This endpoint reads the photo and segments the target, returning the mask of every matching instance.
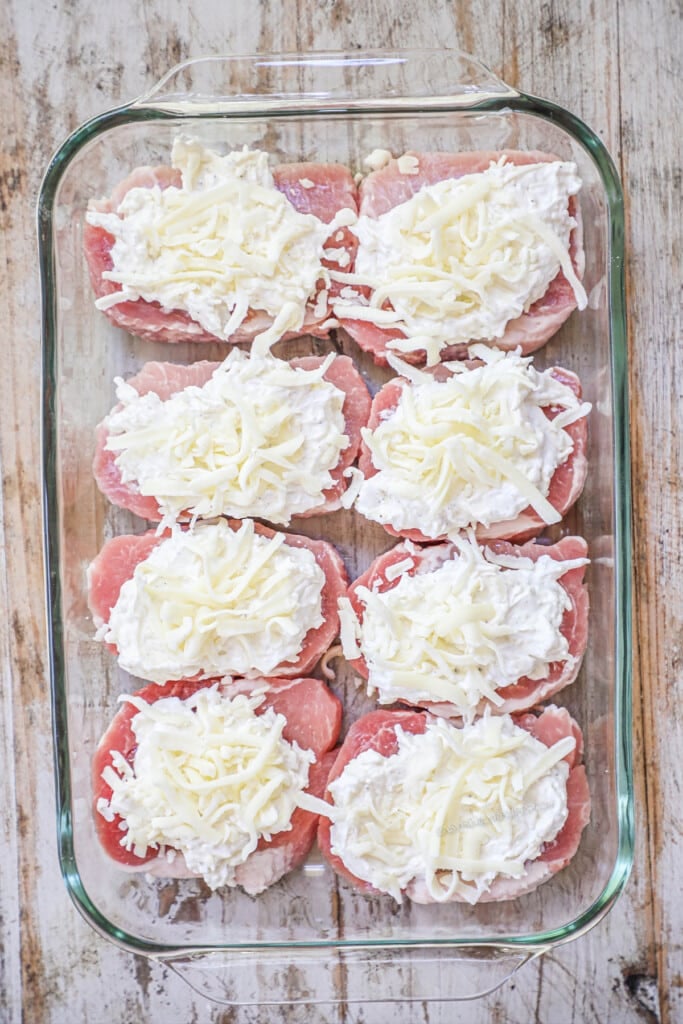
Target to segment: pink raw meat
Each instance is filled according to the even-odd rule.
[[[587,472],[586,452],[588,439],[587,420],[585,416],[564,428],[573,441],[573,449],[566,461],[557,467],[551,480],[547,499],[562,517],[582,494]],[[511,540],[520,543],[537,536],[547,525],[530,505],[513,519],[499,521],[486,526],[478,524],[475,530],[479,542],[501,539]],[[367,426],[372,432],[397,406],[403,389],[411,386],[409,381],[401,377],[391,379],[375,394]],[[571,389],[581,400],[583,387],[575,373],[559,367],[553,367],[550,371],[554,378]],[[389,524],[382,524],[390,534],[423,543],[445,538],[427,536],[418,529],[398,530]],[[378,472],[373,463],[368,445],[362,441],[359,467],[366,478],[370,478]],[[549,406],[543,410],[548,419],[553,419],[560,411],[559,407]],[[436,371],[437,378],[442,379],[452,375],[440,366]],[[473,361],[467,365],[474,367],[479,363]]]
[[[396,726],[400,725],[404,732],[411,733],[416,735],[424,733],[428,719],[424,713],[405,711],[387,711],[379,710],[370,713],[357,720],[350,728],[332,766],[327,782],[327,786],[340,776],[347,764],[365,750],[369,749],[377,751],[385,757],[390,757],[398,751],[398,740],[396,734]],[[338,874],[345,878],[362,891],[370,893],[377,892],[371,884],[356,877],[345,865],[342,859],[331,851],[331,820],[321,815],[318,826],[318,844],[323,854]],[[326,799],[333,804],[328,788],[325,794]]]
[[[588,592],[584,582],[585,567],[568,570],[558,581],[570,598],[571,606],[564,612],[560,630],[568,642],[569,654],[575,661],[551,663],[547,677],[533,681],[524,676],[518,682],[497,691],[503,699],[503,705],[496,706],[483,699],[475,710],[478,716],[488,707],[495,714],[519,712],[537,705],[574,681],[579,671],[587,643],[589,602]],[[457,555],[457,549],[451,544],[423,548],[414,553],[408,551],[405,544],[399,544],[390,551],[378,557],[362,575],[350,585],[347,595],[360,622],[363,620],[364,604],[357,591],[360,586],[383,594],[398,585],[399,579],[387,580],[387,568],[410,557],[415,565],[407,574],[415,575],[420,565],[426,559],[433,560],[437,552],[442,552],[442,562]],[[496,541],[487,545],[495,554],[529,558],[534,561],[546,555],[560,562],[586,558],[588,550],[585,540],[579,537],[566,537],[553,545],[542,545],[531,541],[519,547],[504,541]],[[424,706],[444,717],[459,717],[459,712],[448,702],[425,702]],[[365,659],[361,657],[350,662],[365,680],[369,675]]]
[[[309,780],[306,792],[317,797],[323,796],[327,778],[337,752],[333,748],[339,736],[342,713],[341,703],[320,680],[309,678],[286,680],[273,678],[266,680],[241,680],[234,684],[222,684],[221,688],[228,697],[237,692],[250,692],[267,682],[271,688],[256,713],[260,714],[269,706],[286,718],[287,723],[283,730],[283,738],[315,753],[317,761],[309,768]],[[120,865],[164,877],[193,877],[180,853],[170,863],[166,855],[168,849],[150,849],[141,857],[121,846],[120,815],[109,823],[97,810],[98,800],[110,800],[112,791],[102,778],[102,771],[112,763],[111,751],[119,751],[132,765],[135,752],[135,737],[130,724],[138,710],[131,704],[124,702],[98,745],[93,762],[93,807],[98,838],[107,854]],[[291,830],[279,832],[269,841],[261,839],[256,849],[236,871],[237,881],[250,893],[260,892],[304,861],[315,838],[318,815],[296,808],[291,819]],[[201,681],[182,680],[165,686],[150,684],[134,695],[149,703],[170,696],[186,699],[199,689],[213,685],[217,680]]]
[[[118,598],[122,586],[132,575],[135,567],[139,562],[144,561],[163,538],[157,536],[153,530],[140,535],[123,535],[110,539],[88,568],[87,578],[88,590],[88,603],[93,616],[94,625],[98,628],[108,621],[110,613]]]
[[[514,723],[529,732],[549,747],[566,736],[575,736],[578,746],[564,758],[571,767],[567,782],[568,816],[563,827],[553,841],[546,844],[538,858],[526,865],[526,874],[522,879],[496,878],[487,893],[480,898],[480,902],[514,899],[527,893],[569,864],[578,848],[582,833],[590,818],[590,796],[585,770],[579,763],[582,753],[582,737],[579,727],[566,710],[551,706],[544,709],[540,715],[528,714],[513,716]],[[375,711],[361,718],[350,729],[340,749],[329,776],[326,799],[333,804],[328,785],[341,774],[348,763],[365,750],[372,748],[387,758],[399,750],[395,729],[398,724],[406,732],[419,734],[425,731],[429,715],[417,712]],[[321,816],[318,827],[318,843],[324,855],[338,873],[364,892],[375,893],[376,889],[367,882],[356,877],[346,867],[342,859],[331,851],[331,821]],[[424,882],[416,879],[406,888],[406,895],[416,903],[433,902]],[[462,897],[454,896],[453,901],[463,901]]]
[[[330,223],[341,209],[357,210],[357,190],[350,171],[341,165],[333,164],[299,163],[281,165],[273,169],[274,184],[300,213],[312,213],[325,223]],[[182,310],[163,310],[159,303],[138,299],[117,304],[103,311],[113,323],[131,333],[151,341],[178,342],[195,341],[200,342],[225,341],[209,332]],[[121,290],[120,285],[104,279],[102,275],[113,267],[111,253],[115,238],[102,228],[93,226],[85,222],[84,227],[84,248],[92,286],[98,298]],[[181,184],[180,172],[167,166],[137,168],[115,188],[110,198],[92,202],[90,208],[98,212],[115,212],[127,191],[140,187],[152,188],[157,185],[162,189]],[[251,310],[239,328],[229,339],[230,343],[249,342],[272,323],[272,318],[262,311]],[[329,306],[323,316],[316,316],[312,310],[316,300],[312,297],[301,330],[283,336],[290,338],[306,333],[326,338],[330,330],[322,325],[330,317]],[[357,245],[356,237],[346,227],[337,241],[338,230],[325,242],[325,248],[349,252],[349,261],[343,269],[347,272],[352,269]],[[324,267],[340,269],[335,260],[323,259]],[[307,179],[315,184],[308,190],[300,182]],[[333,283],[328,290],[334,296],[340,287]]]
[[[278,676],[290,678],[297,677],[309,671],[327,649],[339,631],[337,601],[345,592],[347,584],[346,570],[338,553],[331,543],[293,534],[285,534],[287,544],[293,547],[306,548],[313,553],[325,576],[322,594],[322,613],[324,620],[320,626],[307,632],[297,662],[278,665],[276,671]],[[164,540],[170,533],[158,537],[154,530],[141,535],[122,535],[107,542],[88,568],[88,600],[94,623],[98,628],[109,620],[110,613],[117,601],[123,583],[132,578],[137,564],[147,558],[153,548]],[[254,522],[255,533],[271,538],[277,532]],[[233,520],[229,522],[233,529],[240,529],[241,521]]]
[[[360,214],[376,218],[408,200],[424,186],[435,184],[443,180],[482,172],[504,155],[509,162],[518,165],[556,161],[559,157],[536,151],[505,150],[454,154],[434,153],[410,153],[420,161],[418,174],[402,174],[395,159],[379,170],[368,175],[360,185]],[[560,269],[543,297],[533,304],[526,313],[508,323],[502,337],[487,342],[501,349],[513,349],[521,345],[523,354],[528,354],[543,346],[567,319],[576,306],[575,292]],[[406,336],[400,330],[383,328],[360,320],[346,319],[341,315],[339,321],[361,348],[371,353],[376,363],[386,366],[387,342]],[[580,209],[575,196],[569,199],[569,213],[578,222],[570,237],[569,252],[577,277],[583,277],[584,261]],[[442,348],[440,355],[442,361],[467,357],[467,347],[463,343]],[[423,349],[410,353],[397,353],[405,361],[416,364],[425,363],[426,354]]]
[[[324,492],[324,504],[299,515],[308,516],[335,510],[340,507],[340,498],[349,483],[343,471],[353,463],[358,453],[361,438],[360,430],[367,422],[370,411],[371,398],[365,384],[349,357],[337,355],[325,374],[325,379],[345,393],[343,409],[346,433],[350,439],[350,445],[341,452],[339,461],[332,473],[334,485]],[[111,502],[156,523],[162,519],[156,498],[141,495],[133,484],[123,484],[118,466],[115,461],[117,453],[105,449],[108,433],[108,417],[97,426],[93,472],[99,488]],[[127,381],[141,396],[153,390],[163,400],[191,385],[200,387],[209,380],[220,363],[203,361],[187,366],[153,361],[144,365],[141,371]],[[308,356],[291,360],[292,365],[309,371],[318,367],[323,361],[322,357]]]

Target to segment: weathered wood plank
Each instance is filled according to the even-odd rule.
[[[503,78],[531,93],[553,99],[582,118],[600,136],[619,166],[622,143],[619,114],[621,75],[624,57],[620,50],[619,12],[626,5],[613,3],[577,5],[565,2],[551,2],[538,5],[507,4]],[[637,834],[636,867],[623,898],[609,916],[584,940],[558,951],[549,970],[548,960],[540,966],[535,1011],[537,1020],[554,1020],[562,1006],[560,1020],[575,1021],[594,1019],[641,1019],[652,990],[657,991],[655,965],[650,951],[654,924],[648,912],[649,864],[645,839],[648,823],[640,813]],[[636,702],[635,727],[635,756],[638,809],[643,808],[643,755],[640,741],[640,719]],[[564,1003],[560,995],[567,977],[576,981],[568,986]],[[567,975],[558,977],[555,960],[566,966]]]
[[[4,543],[0,548],[0,606],[3,610],[0,632],[0,669],[2,680],[0,691],[0,773],[4,780],[2,804],[0,810],[0,851],[3,867],[0,877],[0,1020],[19,1020],[21,1012],[21,958],[19,892],[19,823],[17,817],[16,783],[14,773],[15,715],[11,642],[10,614],[14,598]],[[21,143],[16,105],[12,103],[6,134],[7,151],[0,154],[0,280],[9,282],[13,277],[14,254],[10,232],[14,207],[13,193],[21,187],[21,178],[24,173],[24,162],[20,152]],[[0,445],[0,468],[4,482],[0,499],[0,534],[4,539],[5,521],[4,479],[10,473],[10,465],[4,451],[4,445]],[[3,78],[17,71],[11,49],[0,49],[0,66]]]
[[[620,16],[621,54],[621,123],[624,175],[629,185],[628,232],[631,242],[628,270],[631,328],[632,433],[635,465],[642,468],[634,493],[635,557],[636,588],[641,598],[636,610],[636,665],[640,683],[636,704],[642,717],[645,778],[643,808],[647,815],[647,850],[652,874],[653,956],[662,1022],[676,1022],[683,1016],[683,882],[681,863],[683,769],[677,751],[683,750],[683,721],[680,711],[683,612],[680,527],[683,459],[681,444],[681,338],[683,322],[680,286],[683,268],[681,217],[683,157],[679,133],[671,128],[680,120],[680,86],[683,70],[683,12],[677,3],[660,3],[655,17],[648,3],[624,4]]]
[[[38,478],[38,439],[29,424],[37,422],[38,403],[37,318],[33,325],[24,321],[23,310],[35,303],[35,283],[27,281],[34,261],[28,244],[33,232],[26,140],[22,130],[26,104],[18,91],[6,91],[2,104],[10,115],[5,134],[5,148],[0,159],[0,248],[3,279],[9,286],[3,307],[5,335],[16,343],[7,347],[5,370],[0,387],[2,446],[2,578],[3,616],[0,645],[3,671],[3,741],[1,745],[3,786],[3,951],[2,1006],[8,1020],[20,1019],[24,986],[31,983],[32,957],[26,955],[28,948],[36,949],[37,914],[22,915],[22,910],[33,902],[41,869],[40,858],[32,843],[34,816],[31,805],[37,783],[26,756],[35,747],[35,768],[44,771],[49,764],[49,715],[41,644],[43,612],[41,606],[40,513]],[[12,22],[2,30],[2,80],[16,80],[19,70]],[[54,810],[49,807],[49,778],[45,809],[54,822]]]

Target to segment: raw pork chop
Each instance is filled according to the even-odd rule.
[[[337,599],[346,592],[347,578],[343,562],[334,547],[329,543],[294,534],[286,534],[286,543],[294,547],[306,548],[313,553],[325,576],[322,594],[322,614],[325,620],[320,626],[308,631],[296,662],[280,665],[276,670],[279,677],[297,677],[310,670],[328,648],[338,632],[339,622],[337,607]],[[107,542],[88,568],[88,601],[96,628],[108,622],[111,611],[118,599],[121,588],[126,581],[131,578],[138,563],[145,560],[153,549],[165,539],[151,530],[141,535],[122,535]],[[254,531],[266,537],[274,537],[275,531],[254,522]],[[239,529],[241,522],[233,521],[229,524],[235,529]]]
[[[475,713],[482,714],[488,706],[491,712],[497,714],[518,712],[532,707],[547,699],[574,681],[579,672],[587,644],[589,603],[588,592],[584,582],[585,566],[568,570],[558,581],[569,596],[572,605],[564,611],[560,631],[567,640],[571,661],[552,663],[546,678],[533,680],[523,677],[516,683],[497,690],[504,703],[498,706],[482,700]],[[359,621],[363,620],[364,604],[357,591],[360,586],[383,594],[398,585],[399,579],[387,580],[387,569],[410,557],[415,565],[407,573],[414,576],[423,561],[433,562],[436,553],[441,549],[444,559],[457,556],[457,550],[453,544],[408,550],[405,544],[399,544],[388,552],[378,557],[362,575],[349,586],[348,597]],[[567,537],[552,545],[544,545],[532,542],[517,546],[505,541],[496,541],[486,545],[496,554],[530,559],[534,561],[545,555],[558,561],[568,561],[585,558],[588,550],[585,540],[579,537]],[[435,713],[447,717],[459,717],[459,713],[450,703],[420,702]],[[363,657],[350,661],[354,668],[365,680],[370,673]]]
[[[573,736],[577,742],[575,749],[565,756],[571,770],[567,779],[568,816],[564,825],[554,840],[546,845],[538,858],[526,864],[526,874],[520,880],[501,876],[495,879],[487,893],[480,898],[481,902],[514,899],[529,892],[568,865],[578,848],[582,832],[590,819],[590,796],[584,767],[580,763],[582,755],[582,736],[579,727],[566,710],[550,705],[538,716],[529,713],[513,717],[514,723],[529,732],[549,747],[564,737]],[[398,751],[397,724],[405,732],[420,734],[425,732],[429,716],[418,712],[378,710],[363,717],[352,725],[340,749],[329,776],[328,785],[341,775],[347,764],[365,750],[372,749],[389,758]],[[318,828],[318,843],[323,853],[336,872],[362,891],[372,893],[376,891],[369,883],[354,876],[345,865],[342,857],[331,851],[331,820],[321,815]],[[426,903],[432,900],[423,881],[416,879],[407,887],[406,895],[415,902]],[[328,788],[326,798],[332,803]]]
[[[433,185],[444,180],[482,172],[503,156],[511,163],[519,165],[553,161],[558,157],[536,151],[508,151],[453,153],[408,153],[418,159],[418,174],[400,173],[397,159],[392,159],[386,166],[368,175],[360,185],[360,214],[376,218],[408,200],[424,186]],[[533,303],[526,313],[509,322],[501,339],[491,339],[490,343],[501,349],[513,349],[520,346],[523,354],[529,354],[541,347],[554,335],[576,306],[576,296],[561,269],[542,298]],[[341,324],[362,349],[371,353],[376,363],[385,366],[389,340],[406,337],[403,332],[394,328],[385,328],[363,321],[343,318],[343,313],[338,315]],[[569,253],[575,272],[581,279],[585,263],[579,205],[573,195],[569,202],[569,214],[578,222],[570,237]],[[466,345],[444,346],[440,354],[441,361],[467,357]],[[426,361],[424,349],[409,353],[399,353],[402,360],[420,365]]]
[[[564,516],[581,495],[585,482],[587,470],[586,452],[588,439],[587,420],[585,416],[563,428],[572,439],[574,447],[566,461],[557,467],[551,480],[547,499],[560,515]],[[482,542],[500,539],[510,540],[521,543],[538,535],[547,525],[535,510],[530,506],[512,519],[494,522],[487,526],[479,523],[475,529],[477,539]],[[409,381],[400,377],[389,380],[374,397],[367,428],[372,431],[396,408],[403,389],[411,386]],[[578,377],[572,372],[559,367],[553,367],[550,372],[556,380],[572,389],[578,399],[582,398],[582,388]],[[418,529],[397,530],[389,524],[383,524],[388,533],[422,543],[445,538],[427,536]],[[367,479],[377,474],[367,444],[362,441],[359,467]],[[560,412],[558,408],[550,406],[544,409],[547,419],[552,419]],[[433,371],[439,380],[450,375],[444,366]],[[475,361],[471,361],[471,366],[480,365]]]
[[[360,430],[368,421],[371,399],[365,384],[348,356],[336,356],[325,374],[325,379],[345,393],[343,409],[346,433],[350,440],[349,446],[341,452],[339,461],[332,474],[335,484],[324,493],[325,503],[302,514],[307,516],[335,510],[340,506],[340,498],[349,483],[343,472],[355,461],[360,445]],[[104,419],[97,428],[96,449],[93,465],[94,475],[100,489],[110,501],[151,521],[161,521],[161,514],[155,497],[141,495],[132,483],[123,484],[118,466],[115,461],[117,453],[105,449],[108,433],[108,420]],[[151,362],[144,365],[139,373],[126,382],[141,395],[154,391],[163,400],[191,385],[200,387],[208,381],[220,363],[202,361],[188,366],[157,362]],[[308,356],[291,360],[292,365],[309,371],[315,369],[324,361],[322,357]]]
[[[330,768],[336,757],[334,747],[340,731],[342,711],[341,703],[319,680],[308,678],[289,680],[272,679],[226,682],[220,687],[230,698],[237,692],[251,692],[267,683],[270,687],[257,714],[269,707],[286,718],[287,723],[283,731],[284,738],[314,752],[317,760],[310,768],[306,793],[322,798]],[[94,757],[92,772],[94,797],[93,806],[98,837],[107,854],[121,865],[165,877],[191,877],[181,853],[169,861],[164,850],[150,849],[141,857],[121,846],[121,819],[118,815],[108,822],[97,810],[98,800],[110,800],[112,790],[102,778],[102,771],[111,764],[111,751],[118,751],[132,764],[135,751],[135,737],[130,724],[138,710],[131,703],[123,703],[100,742]],[[262,838],[256,849],[236,871],[237,881],[250,893],[258,893],[301,864],[312,847],[319,816],[296,807],[291,819],[291,829],[277,834],[269,841]],[[213,685],[215,681],[192,681],[184,680],[165,686],[150,684],[134,695],[149,703],[171,696],[185,699],[201,688]]]
[[[274,184],[300,213],[316,215],[323,223],[330,223],[341,209],[357,210],[357,188],[348,169],[337,164],[296,163],[279,165],[273,169]],[[178,342],[189,341],[207,342],[219,340],[182,310],[163,310],[159,303],[138,299],[117,304],[103,311],[112,322],[133,334],[152,341]],[[84,246],[91,282],[97,298],[121,290],[120,284],[103,279],[103,273],[112,269],[111,249],[114,243],[113,236],[102,228],[84,223]],[[134,188],[179,187],[181,183],[180,171],[167,166],[137,168],[116,187],[109,198],[91,203],[91,209],[106,213],[116,211],[126,193]],[[357,240],[347,227],[336,231],[325,243],[325,250],[335,250],[335,255],[323,260],[323,266],[339,269],[337,259],[341,257],[344,271],[352,269]],[[230,339],[230,343],[248,342],[269,327],[273,320],[262,311],[252,310]],[[305,334],[327,337],[330,328],[322,326],[330,318],[329,303],[323,315],[316,315],[313,310],[316,301],[313,295],[303,325],[299,331],[283,336],[287,338]],[[330,296],[335,295],[339,287],[333,282],[329,289]],[[301,181],[313,182],[313,187],[305,188]]]

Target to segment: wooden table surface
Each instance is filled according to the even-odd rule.
[[[5,613],[0,620],[0,775],[2,783],[0,854],[0,1022],[76,1022],[305,1021],[487,1022],[581,1024],[683,1021],[683,890],[681,881],[683,716],[680,709],[683,644],[683,541],[679,523],[679,497],[683,492],[679,414],[683,391],[683,347],[681,343],[681,84],[683,41],[681,6],[676,0],[435,0],[357,3],[350,0],[252,0],[248,2],[125,0],[103,5],[92,0],[4,0],[0,7],[0,108],[4,125],[0,165],[0,279],[6,355],[0,382],[1,504],[0,597]],[[60,876],[55,838],[49,701],[43,603],[39,434],[40,317],[33,206],[42,173],[53,150],[80,121],[143,92],[173,64],[190,56],[218,53],[405,45],[457,47],[476,54],[512,85],[559,102],[581,116],[604,140],[622,174],[627,196],[628,296],[635,539],[635,757],[637,816],[636,866],[624,895],[606,919],[584,938],[525,968],[506,987],[474,1004],[328,1008],[289,1011],[233,1010],[211,1005],[163,967],[120,951],[97,936],[73,910]]]

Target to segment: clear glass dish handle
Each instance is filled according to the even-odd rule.
[[[311,1004],[356,1004],[404,1002],[448,1002],[470,1000],[490,993],[506,982],[521,966],[545,952],[545,948],[519,950],[500,947],[473,947],[454,949],[421,947],[374,950],[360,947],[248,951],[240,952],[208,951],[189,955],[163,956],[158,958],[202,996],[220,1004],[252,1006]]]
[[[486,100],[519,96],[518,92],[505,83],[477,58],[457,50],[382,50],[362,53],[324,52],[243,56],[220,56],[192,59],[175,66],[154,86],[130,105],[135,108],[146,108],[186,115],[229,113],[251,107],[262,111],[283,110],[360,110],[367,107],[389,109],[396,107],[416,106],[424,110],[446,105],[469,108]]]

